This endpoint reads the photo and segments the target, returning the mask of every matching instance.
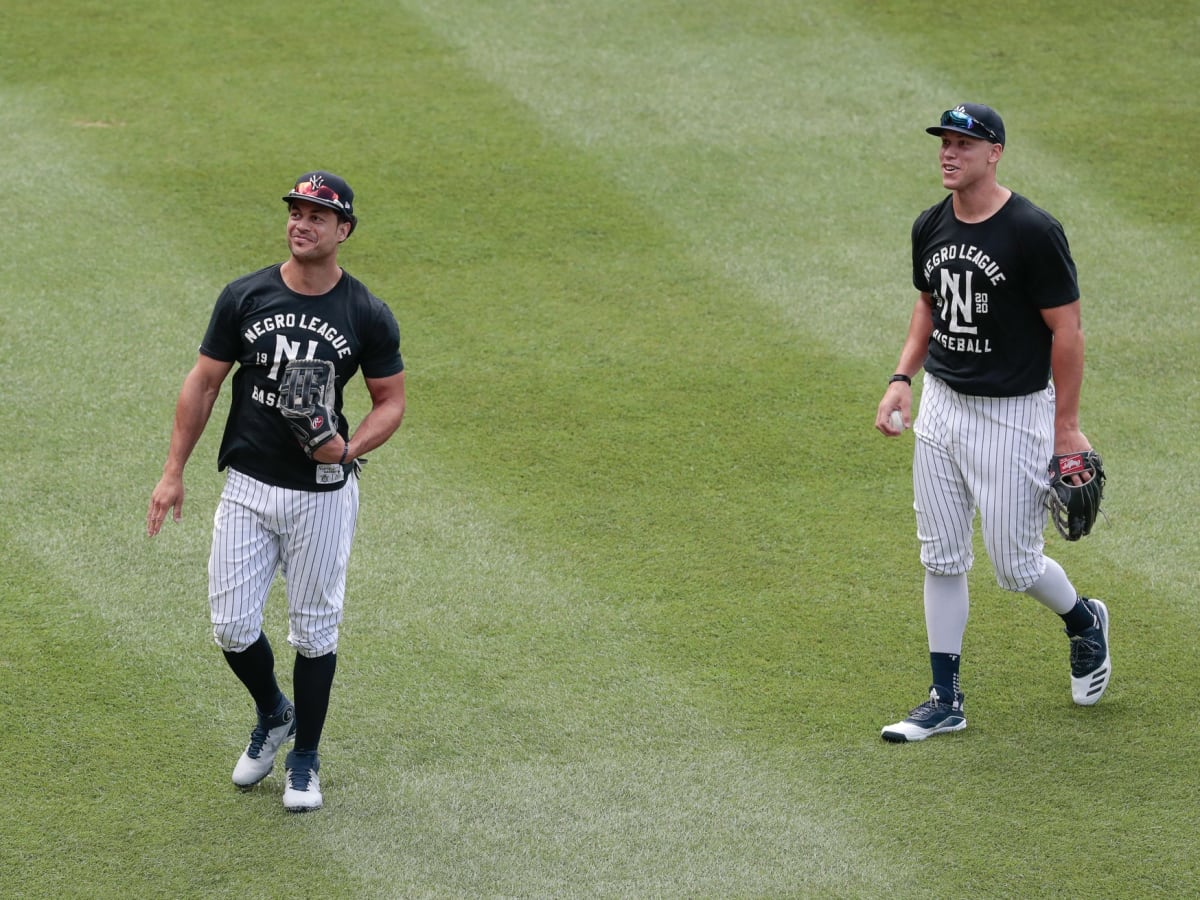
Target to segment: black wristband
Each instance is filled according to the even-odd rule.
[[[349,446],[349,442],[350,441],[346,440],[340,462],[343,466],[345,464]]]
[[[889,384],[901,381],[911,386],[912,380],[910,376],[900,373],[898,373],[891,376],[889,380]]]

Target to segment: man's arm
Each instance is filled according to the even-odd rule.
[[[1080,430],[1078,414],[1083,376],[1085,340],[1081,325],[1080,300],[1070,304],[1041,310],[1043,319],[1053,334],[1051,353],[1051,368],[1055,392],[1055,421],[1054,454],[1062,454],[1091,449],[1090,443]]]
[[[161,479],[153,490],[147,514],[147,534],[152,537],[158,533],[167,514],[173,509],[176,522],[181,519],[184,496],[183,473],[186,464],[207,423],[223,382],[233,364],[217,360],[200,354],[193,368],[186,376],[177,401],[174,421],[168,454]]]
[[[928,353],[928,345],[932,329],[932,296],[927,292],[921,292],[914,305],[906,338],[894,373],[912,377],[920,371]],[[912,400],[911,385],[901,381],[889,384],[878,406],[875,427],[886,436],[896,436],[903,432],[893,430],[889,420],[893,410],[900,410],[905,427],[911,426]]]
[[[336,463],[342,460],[343,451],[349,442],[349,450],[344,459],[348,462],[384,444],[400,426],[405,410],[405,372],[401,371],[395,375],[376,379],[364,378],[372,403],[372,408],[359,424],[348,442],[339,439],[329,441],[314,451],[312,459],[324,463]]]

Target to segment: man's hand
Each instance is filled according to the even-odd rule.
[[[184,487],[182,475],[164,474],[152,492],[147,515],[147,535],[152,537],[158,534],[168,514],[174,509],[173,519],[177,522],[181,520],[184,497]]]

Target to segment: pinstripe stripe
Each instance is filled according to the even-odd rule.
[[[346,573],[358,511],[358,481],[352,477],[337,491],[300,491],[272,486],[230,468],[214,519],[213,540],[209,563],[209,599],[214,638],[223,649],[237,651],[247,648],[261,633],[265,603],[276,572],[282,573],[287,589],[290,643],[304,656],[319,656],[336,650],[343,609]]]
[[[981,397],[958,394],[939,379],[926,373],[919,412],[913,428],[917,440],[913,463],[914,501],[923,566],[936,574],[948,575],[965,573],[973,564],[972,537],[975,512],[979,513],[986,548],[1000,586],[1010,590],[1023,590],[1035,582],[1043,572],[1046,470],[1053,448],[1053,389],[1016,397]]]

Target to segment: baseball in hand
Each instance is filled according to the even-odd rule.
[[[903,418],[900,410],[896,409],[891,412],[889,422],[890,426],[894,432],[902,432],[904,428]]]

